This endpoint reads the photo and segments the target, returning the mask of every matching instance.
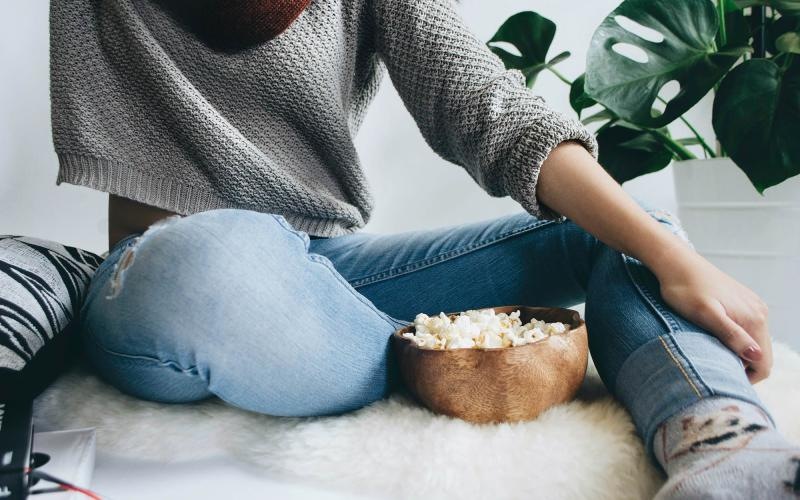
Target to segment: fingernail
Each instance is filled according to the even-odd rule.
[[[763,353],[757,345],[751,345],[743,351],[741,356],[745,359],[751,362],[756,362],[761,360],[763,356]]]

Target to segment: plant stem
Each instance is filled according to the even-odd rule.
[[[658,138],[679,160],[683,160],[696,159],[696,156],[683,146],[675,141],[670,137],[656,129],[649,129],[648,131]]]
[[[736,47],[725,51],[718,51],[716,55],[732,56],[741,57],[749,54],[753,52],[753,49],[748,47]]]
[[[784,72],[788,69],[791,64],[794,54],[792,53],[786,53],[785,55],[785,59],[781,67],[781,71]]]
[[[754,50],[753,57],[760,58],[764,58],[766,55],[766,31],[765,20],[766,6],[753,6],[752,9],[751,20],[754,31],[753,34],[753,46]]]
[[[567,78],[557,70],[553,67],[548,65],[547,68],[552,73],[563,82],[570,86],[572,86],[573,82]]]
[[[716,157],[714,150],[707,144],[703,138],[699,133],[693,126],[682,114],[679,118],[695,136],[702,147],[707,157],[709,156],[713,158]],[[658,99],[663,103],[666,104],[666,101],[659,97]]]
[[[693,127],[691,123],[682,116],[681,115],[680,119],[694,135],[697,139],[704,151],[706,157],[710,157],[712,158],[716,157],[715,151],[709,147],[709,146],[697,130]]]
[[[725,47],[727,44],[727,32],[726,28],[725,5],[725,0],[717,0],[717,7],[719,23],[719,38],[721,47]]]

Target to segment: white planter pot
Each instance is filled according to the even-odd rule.
[[[766,189],[764,197],[758,193],[742,171],[728,158],[715,159],[682,161],[674,164],[674,175],[679,216],[692,242],[698,251],[716,265],[759,294],[770,306],[770,330],[773,337],[800,349],[800,334],[796,319],[800,303],[797,298],[800,284],[800,176],[796,176],[774,187]]]

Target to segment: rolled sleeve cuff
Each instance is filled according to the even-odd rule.
[[[506,189],[510,197],[518,202],[528,212],[537,218],[562,222],[566,218],[538,201],[536,189],[540,168],[553,149],[564,141],[578,141],[596,160],[598,156],[598,146],[594,134],[578,121],[569,118],[557,111],[548,110],[530,126],[510,152],[503,176]]]

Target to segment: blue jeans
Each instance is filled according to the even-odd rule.
[[[649,451],[659,423],[701,398],[722,394],[761,405],[738,357],[707,332],[678,315],[661,299],[657,279],[642,263],[607,246],[572,222],[542,221],[525,212],[467,224],[386,235],[362,232],[331,238],[313,238],[292,228],[282,216],[239,209],[219,209],[161,220],[142,235],[133,233],[116,244],[95,274],[81,312],[81,336],[86,357],[102,377],[122,391],[141,398],[163,402],[188,402],[214,396],[243,409],[279,416],[307,416],[344,413],[383,398],[400,382],[388,340],[394,330],[410,323],[418,312],[432,314],[511,304],[565,307],[584,302],[591,354],[605,386],[627,407]],[[649,211],[679,238],[683,231],[668,213]]]

